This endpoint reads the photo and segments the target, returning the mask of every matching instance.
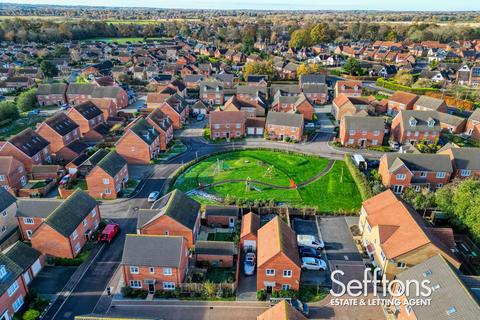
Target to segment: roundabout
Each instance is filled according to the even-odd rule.
[[[190,194],[194,198],[202,204],[218,204],[223,199],[225,204],[232,203],[252,205],[271,204],[301,207],[313,207],[322,212],[353,212],[359,210],[361,203],[361,198],[355,183],[343,161],[336,161],[324,158],[280,151],[249,149],[247,150],[233,151],[211,156],[192,165],[177,177],[172,186]]]

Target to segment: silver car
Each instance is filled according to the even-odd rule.
[[[255,254],[251,252],[246,254],[244,264],[244,274],[247,275],[253,275],[255,270]]]
[[[302,261],[301,266],[302,269],[311,270],[326,270],[327,266],[325,261],[321,259],[310,257],[304,257],[300,260]]]
[[[155,192],[151,192],[148,197],[147,201],[150,202],[155,202],[158,198],[160,194],[158,191],[153,191]]]

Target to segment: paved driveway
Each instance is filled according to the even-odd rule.
[[[39,294],[48,297],[53,298],[54,295],[61,291],[70,278],[77,268],[78,267],[67,267],[59,266],[51,267],[45,266],[41,271],[34,279],[29,286],[35,290]]]
[[[251,276],[245,276],[243,270],[243,266],[244,254],[242,253],[239,255],[241,256],[240,267],[239,283],[236,294],[237,296],[236,301],[256,301],[256,288],[257,270],[255,270],[255,274]]]

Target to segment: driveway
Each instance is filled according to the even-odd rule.
[[[250,276],[245,276],[243,270],[243,263],[245,254],[241,253],[240,256],[241,256],[240,267],[239,282],[236,295],[236,301],[256,301],[256,282],[257,276],[256,269],[254,275]]]
[[[29,285],[33,289],[39,294],[48,298],[52,299],[54,295],[61,291],[77,268],[78,267],[72,267],[54,266],[56,267],[45,266]]]
[[[187,128],[177,132],[175,132],[175,137],[177,138],[194,137],[203,137],[204,127],[208,125],[208,119],[205,118],[204,120],[200,121],[198,121],[194,118],[190,117],[188,126]]]
[[[330,286],[331,282],[329,269],[325,271],[302,270],[301,277],[301,283],[309,285]],[[307,219],[293,218],[291,221],[292,227],[296,232],[298,234],[303,234],[312,235],[322,240],[322,235],[320,234],[316,223],[314,219]],[[323,259],[326,260],[324,253],[323,255]],[[328,269],[328,263],[327,266]]]

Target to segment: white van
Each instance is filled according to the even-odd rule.
[[[363,156],[359,154],[355,154],[352,156],[352,160],[357,167],[361,170],[366,170],[367,168],[367,163]]]
[[[311,248],[319,249],[324,248],[324,244],[323,240],[317,238],[317,237],[310,235],[306,235],[299,234],[297,237],[298,246],[313,247]]]

